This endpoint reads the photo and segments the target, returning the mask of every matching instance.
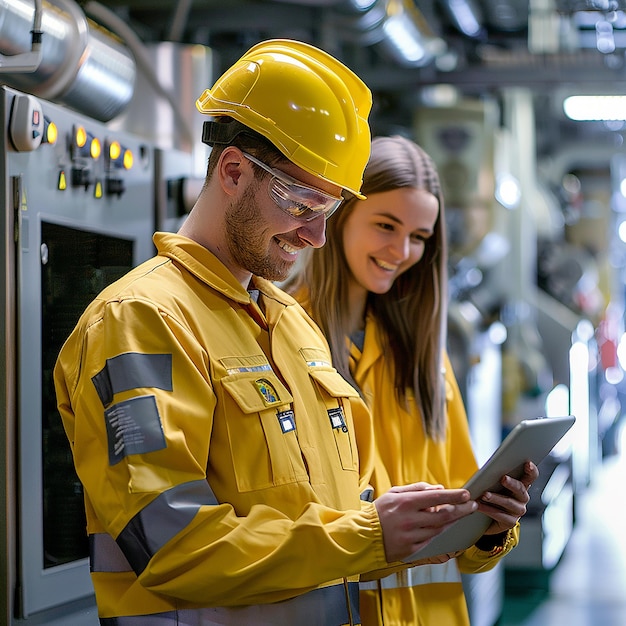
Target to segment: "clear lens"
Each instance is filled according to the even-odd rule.
[[[244,152],[245,157],[269,173],[273,176],[269,186],[269,195],[279,207],[294,217],[307,221],[314,219],[321,214],[327,218],[343,203],[343,198],[338,198],[325,193],[320,190],[310,187],[298,181],[282,171],[271,168],[254,157]]]
[[[342,200],[324,195],[315,190],[295,184],[288,184],[275,176],[270,183],[270,195],[275,202],[284,210],[290,213],[292,216],[308,220],[313,219],[321,214],[329,217],[337,208],[341,204]]]

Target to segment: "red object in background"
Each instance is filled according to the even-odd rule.
[[[620,330],[618,320],[615,316],[611,314],[611,307],[609,306],[606,311],[604,317],[599,323],[596,334],[601,364],[605,371],[609,368],[618,366],[617,350]]]

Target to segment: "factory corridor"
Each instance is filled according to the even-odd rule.
[[[624,493],[624,482],[626,478],[626,429],[622,428],[620,454],[608,457],[595,471],[591,484],[577,499],[575,527],[561,560],[550,576],[548,589],[534,588],[531,576],[525,589],[507,590],[502,618],[497,626],[623,626],[626,622],[626,536],[624,530],[624,515],[626,508]]]

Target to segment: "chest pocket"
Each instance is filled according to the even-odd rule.
[[[245,372],[233,374],[222,379],[224,393],[224,416],[230,444],[234,472],[239,490],[244,492],[309,480],[295,430],[295,422],[291,408],[293,397],[277,376],[270,369],[262,372]]]
[[[333,368],[309,367],[309,374],[315,383],[319,393],[323,399],[328,417],[332,430],[342,468],[346,470],[358,470],[358,458],[351,410],[349,398],[359,398],[358,392]]]

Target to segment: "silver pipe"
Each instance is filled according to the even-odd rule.
[[[42,15],[42,0],[35,0],[33,23],[31,34],[31,51],[6,56],[0,53],[0,73],[15,72],[35,72],[41,63],[42,55],[41,37],[42,35],[41,27]]]
[[[12,71],[2,74],[3,83],[25,92],[58,102],[101,121],[108,121],[120,113],[132,98],[136,73],[135,64],[130,52],[110,33],[90,22],[77,4],[72,0],[50,0],[44,3],[41,18],[42,41],[41,46],[42,58],[35,71]],[[0,53],[4,55],[16,55],[28,52],[31,47],[30,36],[35,20],[33,2],[25,0],[0,0]]]

